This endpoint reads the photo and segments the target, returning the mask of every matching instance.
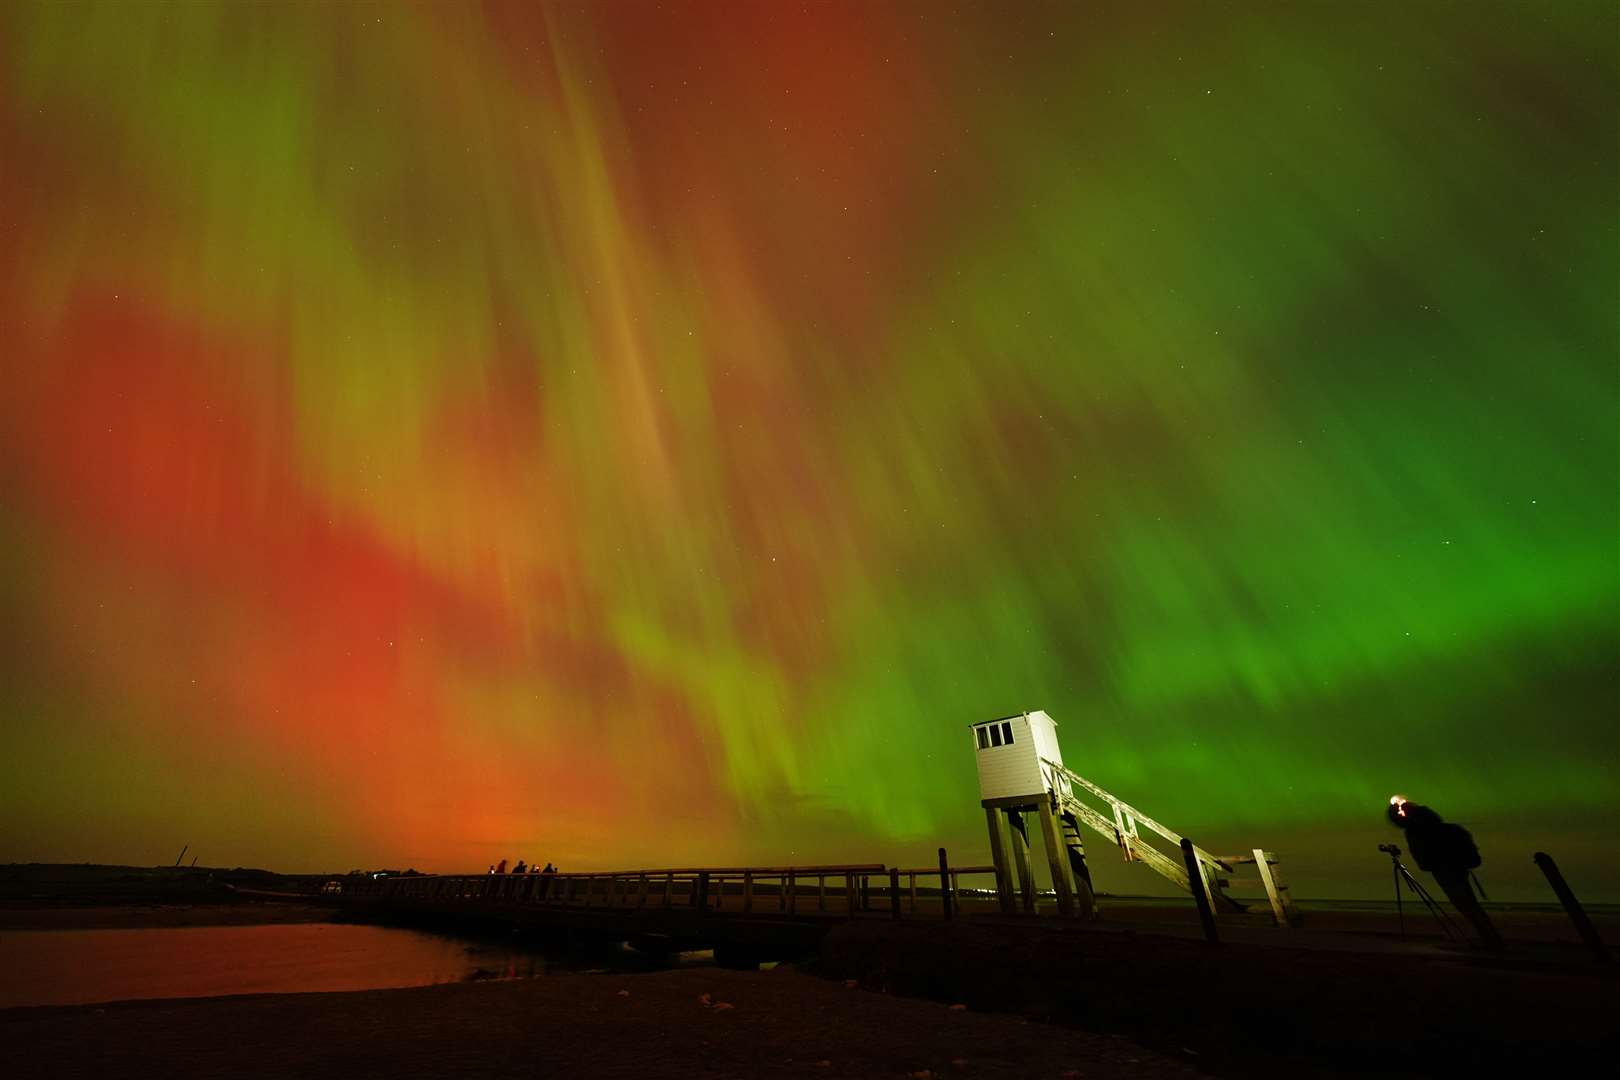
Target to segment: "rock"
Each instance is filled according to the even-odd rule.
[[[949,1011],[966,1011],[967,1007],[965,1004],[957,1003],[949,1006]]]

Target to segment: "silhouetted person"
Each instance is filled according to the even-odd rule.
[[[503,858],[500,861],[494,871],[495,874],[502,875],[507,874],[507,859]]]
[[[515,874],[524,874],[528,872],[527,864],[521,858],[513,868],[512,873]]]
[[[1485,948],[1495,950],[1503,949],[1503,940],[1475,896],[1469,872],[1482,864],[1482,859],[1468,830],[1457,824],[1447,823],[1431,808],[1396,796],[1391,799],[1387,813],[1390,821],[1405,832],[1408,849],[1419,868],[1432,874],[1456,909],[1470,921]]]

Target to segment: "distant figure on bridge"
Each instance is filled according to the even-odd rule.
[[[1432,808],[1411,802],[1398,794],[1391,798],[1387,813],[1390,821],[1405,832],[1411,854],[1420,868],[1432,874],[1456,909],[1470,921],[1485,948],[1495,951],[1504,948],[1503,940],[1475,895],[1469,873],[1483,862],[1470,833],[1460,825],[1447,823]]]
[[[524,860],[520,858],[516,865],[513,867],[512,874],[523,874],[527,873],[529,868]]]
[[[495,874],[503,875],[507,873],[507,859],[503,858],[499,862],[494,871]]]

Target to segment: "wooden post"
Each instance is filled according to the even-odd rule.
[[[908,879],[910,899],[910,909],[913,914],[917,912],[918,900],[917,875],[915,871],[908,873]]]
[[[826,911],[826,875],[822,874],[818,876],[818,911]]]
[[[846,871],[845,875],[846,909],[849,918],[854,920],[857,908],[856,891],[856,876],[853,871]]]
[[[1189,879],[1189,886],[1195,900],[1206,941],[1212,944],[1220,944],[1210,898],[1208,883],[1196,854],[1191,840],[1183,838],[1180,844]]]
[[[785,911],[787,906],[787,888],[786,890],[787,879],[786,875],[777,875],[778,887],[778,911]]]
[[[706,914],[709,900],[709,873],[705,871],[700,871],[697,876],[696,885],[694,891],[694,900],[701,914]]]
[[[796,874],[790,871],[787,877],[786,889],[787,901],[787,909],[790,916],[796,914]]]
[[[941,846],[938,851],[940,878],[940,892],[944,919],[949,922],[954,918],[953,903],[951,888],[951,880],[946,849]]]
[[[1536,852],[1533,857],[1536,864],[1541,869],[1582,939],[1600,964],[1607,966],[1615,962],[1583,908],[1563,877],[1553,858],[1545,852]]]
[[[1022,912],[1026,915],[1033,916],[1037,914],[1036,896],[1026,822],[1021,810],[1009,808],[1006,812],[1008,820],[1011,849],[1010,856],[1017,874],[1022,899],[1021,904]]]
[[[638,900],[637,904],[638,908],[645,907],[647,901],[648,891],[648,878],[645,872],[638,874]]]
[[[1057,821],[1049,799],[1043,797],[1038,808],[1050,871],[1057,897],[1061,917],[1073,919],[1076,915],[1073,887],[1069,879],[1066,853],[1061,842]]]
[[[663,907],[668,908],[672,907],[674,873],[672,871],[666,874],[663,895]]]
[[[1270,854],[1261,849],[1252,849],[1259,878],[1267,894],[1277,927],[1290,927],[1289,914],[1284,906],[1283,901],[1270,865]]]
[[[900,897],[899,872],[897,868],[890,868],[890,898],[892,919],[900,920]]]
[[[1002,811],[993,807],[985,807],[988,834],[990,838],[992,860],[995,870],[996,886],[999,909],[1003,915],[1012,915],[1015,909],[1015,889],[1006,845],[1005,828],[1002,822]]]
[[[752,910],[753,900],[753,876],[751,872],[745,872],[743,876],[743,912],[749,912]]]

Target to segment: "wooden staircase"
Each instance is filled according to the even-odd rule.
[[[1064,766],[1044,758],[1040,762],[1064,823],[1064,841],[1071,851],[1082,850],[1078,830],[1081,824],[1110,839],[1120,848],[1126,862],[1141,862],[1191,894],[1193,886],[1180,850],[1183,837]],[[1204,890],[1216,914],[1238,915],[1248,911],[1248,905],[1227,895],[1225,890],[1235,884],[1230,877],[1238,866],[1254,865],[1259,879],[1238,884],[1258,884],[1265,891],[1276,926],[1299,926],[1300,917],[1280,873],[1276,854],[1256,848],[1246,855],[1214,855],[1193,844]],[[1164,839],[1177,850],[1173,857],[1152,844],[1141,834],[1143,829]],[[1102,804],[1102,809],[1082,799],[1081,792]]]

